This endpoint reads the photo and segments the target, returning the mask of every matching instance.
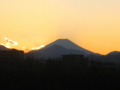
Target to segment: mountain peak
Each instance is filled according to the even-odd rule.
[[[33,52],[37,55],[38,55],[38,58],[42,56],[43,57],[45,58],[52,57],[53,58],[54,57],[55,58],[65,54],[80,54],[86,56],[87,56],[93,52],[91,52],[89,51],[84,49],[84,48],[81,47],[77,45],[73,42],[68,39],[59,39],[49,44],[43,48]],[[39,56],[40,54],[41,56]]]
[[[53,42],[72,42],[68,39],[58,39]]]
[[[84,48],[81,47],[76,44],[68,39],[57,39],[57,40],[51,43],[44,48],[48,48],[54,45],[59,45],[67,49],[72,49],[81,51],[87,53],[85,54],[89,54],[93,53],[89,51],[84,49]]]
[[[68,39],[58,39],[55,41],[61,41],[62,40],[67,41],[71,41]]]
[[[109,53],[106,55],[111,55],[120,54],[120,52],[118,51],[114,51]]]

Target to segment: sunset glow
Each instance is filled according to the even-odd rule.
[[[58,39],[69,39],[78,45],[84,48],[93,52],[102,54],[106,54],[112,51],[120,51],[120,39],[119,41],[120,35],[120,0],[0,0],[0,39],[1,45],[3,45],[9,48],[14,47],[18,49],[23,49],[22,47],[30,49],[31,51],[31,47],[33,47],[32,49],[37,49],[33,46],[40,48],[41,48],[41,44],[46,45]],[[1,42],[4,42],[3,37],[6,36],[13,40],[20,42],[18,46],[17,43],[12,44],[11,41],[5,43],[5,44]]]
[[[44,45],[39,45],[41,46],[30,48],[33,50],[37,50],[42,48],[46,46]]]
[[[2,45],[8,48],[14,48],[11,46],[18,45],[18,43],[9,39],[5,37],[4,38],[6,42],[5,44],[1,43],[0,45]]]
[[[6,42],[5,44],[1,43],[0,45],[2,45],[6,47],[7,48],[12,48],[22,50],[25,52],[28,52],[32,50],[37,50],[42,48],[46,46],[45,45],[41,45],[37,47],[35,47],[29,48],[24,46],[20,48],[17,48],[14,46],[18,45],[18,42],[16,42],[7,38],[8,37],[4,37],[4,38]]]

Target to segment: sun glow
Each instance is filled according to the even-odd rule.
[[[10,48],[15,48],[15,46],[19,45],[17,44],[19,43],[14,41],[10,39],[9,39],[6,37],[4,37],[5,42],[6,41],[5,45],[4,43],[1,43],[0,45],[6,46],[4,47],[8,48],[12,49]],[[46,46],[45,45],[41,45],[37,47],[28,48],[24,46],[19,49],[22,50],[25,52],[28,52],[32,50],[37,50],[42,48]],[[16,49],[17,49],[18,48],[16,48]]]
[[[7,48],[14,48],[12,46],[18,45],[18,43],[5,37],[4,38],[6,42],[5,44],[1,43],[0,45],[2,45],[6,47]]]
[[[33,50],[37,50],[42,48],[46,46],[44,45],[39,45],[41,46],[30,48]]]

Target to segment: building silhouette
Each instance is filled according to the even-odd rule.
[[[70,61],[75,62],[76,61],[80,61],[84,59],[84,56],[83,55],[75,54],[69,54],[65,55],[62,55],[62,59],[65,61]]]
[[[84,55],[76,54],[70,54],[66,55],[62,55],[63,67],[67,68],[65,67],[72,68],[76,68],[80,70],[80,71],[84,71],[88,70],[88,66],[89,62],[87,58],[84,57]]]

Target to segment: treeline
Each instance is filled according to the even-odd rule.
[[[1,90],[8,89],[13,89],[22,90],[26,89],[41,90],[102,90],[115,89],[119,89],[120,81],[120,77],[119,64],[118,66],[113,64],[114,63],[107,63],[94,61],[86,63],[82,62],[66,62],[59,58],[57,59],[52,59],[46,60],[46,63],[42,62],[45,61],[42,59],[36,60],[33,58],[26,58],[25,60],[14,62],[6,62],[8,61],[2,62],[0,64],[0,88]],[[105,66],[108,65],[108,67]]]

